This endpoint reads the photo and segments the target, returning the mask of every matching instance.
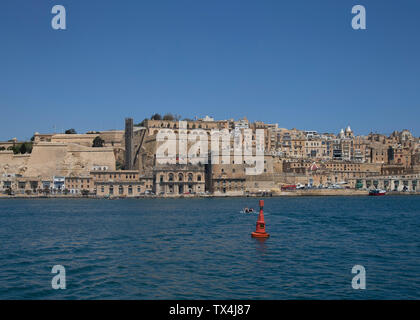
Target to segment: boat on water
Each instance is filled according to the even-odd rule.
[[[382,196],[386,194],[386,190],[380,189],[373,189],[369,191],[369,195],[372,196]]]
[[[256,211],[252,208],[245,208],[240,212],[243,213],[253,213]]]

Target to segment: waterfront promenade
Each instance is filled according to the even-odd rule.
[[[130,197],[126,196],[120,196],[116,195],[112,197],[106,197],[94,195],[90,195],[70,194],[66,195],[62,194],[36,195],[16,194],[18,195],[8,195],[0,194],[0,199],[29,199],[46,198],[78,199],[82,198],[97,199],[153,199],[176,198],[235,198],[252,197],[256,198],[275,197],[301,197],[312,196],[316,197],[335,196],[369,196],[369,190],[341,189],[309,189],[307,190],[299,190],[275,192],[263,195],[264,194],[250,194],[238,196],[226,195],[195,194],[173,195],[150,195],[134,196]],[[386,194],[389,195],[399,195],[403,196],[420,195],[420,192],[391,191]]]

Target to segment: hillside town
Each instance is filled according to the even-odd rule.
[[[248,196],[268,196],[298,194],[364,194],[372,188],[379,188],[392,192],[409,194],[418,192],[418,182],[420,178],[420,139],[412,135],[409,130],[395,131],[389,135],[374,133],[365,136],[355,135],[349,125],[336,134],[282,128],[275,124],[249,121],[245,118],[238,120],[217,120],[208,116],[198,119],[185,119],[169,114],[163,116],[156,114],[138,124],[131,118],[125,118],[125,130],[91,131],[81,134],[72,129],[62,133],[35,133],[30,141],[20,141],[16,139],[0,142],[0,197],[43,197],[47,196],[120,198],[127,197]],[[157,137],[169,129],[176,137],[183,129],[187,135],[196,131],[208,138],[215,130],[229,131],[229,138],[225,145],[229,156],[215,163],[209,155],[216,152],[210,143],[207,155],[201,159],[207,160],[193,163],[181,161],[182,155],[177,154],[175,160],[163,163],[155,157],[162,142]],[[255,132],[263,132],[263,172],[252,175],[246,173],[251,164],[233,155],[235,140],[243,139],[246,130],[252,133],[252,152],[257,150]],[[188,138],[187,148],[191,148],[193,144]]]

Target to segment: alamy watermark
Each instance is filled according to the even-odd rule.
[[[363,290],[366,289],[366,271],[363,265],[354,265],[352,269],[352,274],[356,274],[352,279],[352,288],[356,290],[363,289]]]
[[[56,15],[51,19],[51,25],[54,30],[65,30],[66,28],[66,10],[64,6],[60,5],[56,5],[52,7],[51,12],[51,13]]]
[[[52,269],[51,273],[56,274],[52,279],[51,284],[52,288],[56,290],[59,289],[66,289],[66,274],[65,267],[61,265],[54,265]]]
[[[56,15],[51,19],[51,25],[54,30],[66,30],[66,8],[62,5],[54,5],[52,8],[51,13]],[[359,4],[353,6],[351,12],[351,13],[356,15],[352,18],[351,25],[354,30],[366,30],[366,10],[364,6]]]
[[[187,130],[187,121],[180,121],[176,132],[172,129],[161,129],[157,132],[156,141],[161,144],[157,147],[156,156],[156,160],[158,164],[208,164],[210,160],[212,164],[230,164],[233,156],[233,164],[244,164],[250,166],[245,168],[245,175],[258,175],[264,172],[264,129],[255,129],[255,139],[253,139],[253,129],[230,130],[224,129],[213,129],[209,132],[202,129],[195,129]]]
[[[351,22],[352,28],[355,30],[360,30],[358,29],[365,30],[366,28],[366,10],[364,6],[362,5],[354,5],[352,9],[352,14],[356,14],[353,18]]]

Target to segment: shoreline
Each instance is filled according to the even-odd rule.
[[[369,196],[369,191],[365,190],[341,189],[314,189],[310,190],[306,190],[286,191],[269,195],[250,194],[240,195],[182,195],[166,196],[150,195],[126,197],[117,196],[109,197],[101,197],[94,195],[82,196],[84,195],[64,195],[60,194],[50,195],[0,195],[0,199],[103,199],[107,200],[128,199],[172,199],[205,198],[270,198],[293,197],[320,197],[343,196],[359,197],[362,196]],[[420,192],[389,191],[385,196],[393,195],[404,196],[419,196]]]

